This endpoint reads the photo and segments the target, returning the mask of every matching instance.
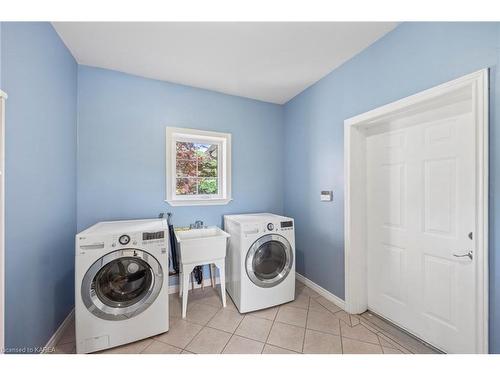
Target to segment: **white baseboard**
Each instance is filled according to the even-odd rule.
[[[45,354],[51,348],[55,347],[57,343],[64,333],[66,328],[71,321],[74,317],[74,312],[75,314],[74,307],[55,332],[46,344],[41,353],[41,354]]]
[[[296,279],[300,282],[301,282],[325,298],[344,310],[345,310],[345,301],[333,294],[317,284],[303,276],[303,275],[296,273]]]
[[[168,293],[171,294],[178,293],[179,291],[179,284],[175,284],[177,285],[170,285],[169,288]],[[211,282],[210,278],[204,278],[203,281],[203,286],[206,287],[211,287]],[[197,284],[195,281],[194,286],[194,288],[197,289],[201,288],[201,284]],[[216,277],[215,282],[216,285],[221,283],[219,277]],[[192,288],[192,284],[190,281],[190,291]]]

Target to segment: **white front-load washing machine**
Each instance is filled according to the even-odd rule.
[[[169,327],[168,312],[168,229],[165,219],[138,220],[101,222],[76,235],[75,268],[75,303],[76,347],[77,353],[89,353],[129,343],[168,331]]]
[[[226,259],[226,289],[240,312],[244,313],[262,309],[292,301],[295,297],[295,245],[294,222],[292,218],[267,213],[257,214],[229,215],[224,216],[224,228],[230,235]]]

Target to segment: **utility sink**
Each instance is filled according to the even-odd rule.
[[[182,317],[186,319],[189,282],[190,276],[193,268],[199,265],[209,264],[212,271],[212,264],[219,269],[219,274],[222,304],[226,308],[225,275],[225,262],[227,239],[231,236],[216,226],[203,228],[186,230],[181,228],[174,229],[179,249],[180,277],[180,286],[179,291],[182,298]],[[212,286],[215,287],[215,281],[212,277]]]
[[[179,248],[180,263],[185,264],[204,264],[213,260],[224,258],[226,254],[226,245],[227,239],[230,235],[218,227],[214,226],[204,228],[184,230],[185,229],[175,229],[175,233]]]

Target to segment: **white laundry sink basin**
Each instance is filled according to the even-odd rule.
[[[227,239],[230,235],[218,227],[214,226],[197,229],[181,230],[175,229],[176,238],[179,245],[179,251],[180,263],[185,264],[204,264],[215,259],[220,259],[225,257],[226,253],[226,245]]]

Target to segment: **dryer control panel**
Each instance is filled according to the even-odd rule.
[[[273,220],[273,218],[269,218],[268,220],[260,222],[249,223],[245,223],[242,227],[242,234],[245,238],[258,236],[262,234],[279,233],[285,233],[294,230],[294,220],[280,220],[278,217],[278,220]]]
[[[265,225],[264,232],[276,232],[288,230],[293,230],[293,221],[289,220],[291,221],[270,222]]]

